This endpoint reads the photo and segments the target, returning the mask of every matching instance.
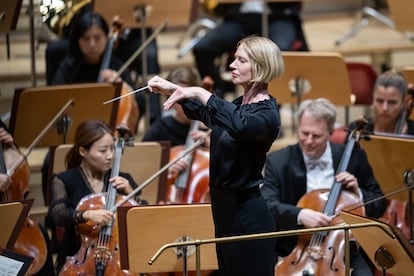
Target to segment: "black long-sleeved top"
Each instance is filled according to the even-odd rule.
[[[224,100],[212,94],[205,106],[196,100],[185,100],[181,103],[184,111],[189,118],[202,121],[207,127],[212,129],[210,147],[210,186],[235,191],[240,191],[257,186],[262,182],[262,169],[265,161],[266,155],[272,144],[277,137],[280,127],[280,117],[276,101],[272,96],[271,99],[245,105],[241,105],[242,101],[242,97],[237,98],[231,103]]]

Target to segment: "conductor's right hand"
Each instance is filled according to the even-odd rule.
[[[151,92],[164,94],[168,96],[170,96],[178,87],[179,86],[175,84],[158,76],[155,76],[149,80],[147,84],[148,84],[149,89]]]

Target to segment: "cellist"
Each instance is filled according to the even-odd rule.
[[[75,134],[74,146],[68,153],[65,159],[67,170],[55,176],[52,181],[51,188],[51,203],[49,207],[49,212],[54,223],[59,226],[64,226],[65,231],[61,244],[59,248],[55,266],[57,274],[65,263],[66,257],[75,255],[78,251],[80,246],[78,234],[76,232],[76,225],[85,222],[89,220],[96,224],[102,225],[108,223],[113,217],[113,213],[107,210],[102,209],[79,211],[76,210],[77,205],[82,198],[89,194],[105,192],[108,185],[113,185],[120,194],[127,194],[133,191],[137,186],[130,174],[120,172],[119,176],[109,179],[114,156],[114,137],[112,132],[106,124],[97,120],[88,120],[79,124]]]
[[[53,274],[53,263],[50,248],[50,242],[48,234],[41,224],[34,223],[31,227],[26,233],[30,234],[23,237],[19,236],[18,241],[21,237],[20,245],[18,250],[24,250],[18,253],[29,255],[36,258],[46,260],[36,273],[39,276]],[[22,191],[20,187],[22,183],[16,183],[20,180],[21,179],[16,179],[6,173],[0,173],[0,197],[2,202],[5,201],[20,200],[24,199],[24,193],[27,191]],[[12,151],[17,152],[19,147],[15,144],[13,136],[10,133],[7,127],[1,119],[0,121],[0,142],[2,151],[2,155],[1,159],[4,165],[8,161],[13,164],[15,160],[8,160],[5,159],[16,157],[16,154],[8,154],[7,151]],[[37,243],[36,239],[43,239],[46,246],[45,248],[37,248],[36,245],[42,243]],[[44,256],[34,256],[40,253]],[[35,253],[33,248],[37,249]],[[18,197],[15,195],[17,191]],[[15,179],[17,182],[13,183]],[[16,176],[20,178],[20,175]],[[27,185],[30,183],[24,183]],[[6,156],[11,156],[7,158]],[[15,187],[12,185],[15,184]]]
[[[412,96],[408,92],[408,86],[404,76],[399,72],[393,69],[391,69],[381,74],[376,81],[373,88],[373,100],[372,109],[374,114],[373,118],[369,120],[366,130],[377,134],[414,135],[414,121],[410,120],[409,116],[411,109]],[[355,128],[356,124],[352,122],[349,127],[351,130]]]
[[[296,114],[298,143],[268,154],[265,165],[265,173],[263,185],[261,191],[273,215],[278,230],[288,230],[326,226],[330,225],[333,219],[320,211],[297,206],[299,200],[312,190],[325,188],[330,189],[334,181],[342,183],[342,190],[348,191],[363,202],[383,195],[370,166],[365,153],[359,148],[355,148],[351,155],[347,170],[336,175],[334,175],[344,150],[345,146],[341,144],[335,144],[328,142],[336,120],[336,110],[334,105],[326,99],[317,99],[315,100],[306,100],[301,103]],[[351,250],[351,267],[354,275],[373,275],[368,258],[364,258],[362,252],[356,243],[352,241]],[[297,236],[276,239],[276,249],[278,257],[285,257],[291,253],[297,242]],[[385,209],[386,204],[384,198],[365,206],[366,216],[377,218],[381,216]],[[298,275],[342,275],[340,274],[333,274],[328,271],[322,273],[309,269],[308,274],[302,274],[306,271],[298,271]],[[325,260],[329,261],[329,252],[322,252]],[[276,270],[277,275],[294,275],[289,274]],[[335,251],[336,255],[340,254],[342,250]],[[309,255],[305,251],[304,260]],[[282,258],[277,267],[284,261]]]

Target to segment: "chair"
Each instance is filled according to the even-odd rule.
[[[371,65],[369,64],[358,62],[347,62],[346,64],[351,90],[351,104],[355,106],[356,105],[361,105],[366,106],[365,115],[369,115],[368,107],[372,105],[373,101],[373,87],[377,78],[377,73]],[[346,124],[350,123],[349,122],[349,107],[347,106],[345,110],[345,114]]]

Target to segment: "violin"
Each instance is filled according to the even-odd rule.
[[[11,175],[12,184],[6,192],[0,192],[1,202],[6,202],[14,200],[21,200],[25,199],[28,193],[28,188],[30,173],[30,169],[26,159],[22,158],[22,154],[17,149],[10,147],[3,149],[3,145],[0,145],[0,173]],[[23,255],[33,257],[33,262],[27,274],[32,275],[40,271],[46,262],[47,256],[47,247],[45,239],[42,232],[37,223],[33,222],[30,218],[26,218],[14,246],[14,251]]]
[[[194,203],[202,203],[209,202],[209,151],[201,148],[197,148],[193,152],[188,154],[184,157],[190,165],[186,170],[180,172],[178,176],[170,176],[168,180],[166,196],[167,202],[176,203],[185,203],[189,204]],[[178,154],[192,146],[195,142],[190,135],[187,135],[185,145],[176,146],[171,149],[170,154],[170,160],[173,160]],[[189,133],[199,128],[199,121],[191,120]]]
[[[121,269],[119,264],[118,253],[119,248],[117,224],[114,219],[106,225],[96,225],[89,221],[88,222],[77,225],[77,230],[81,237],[81,246],[76,255],[67,258],[65,263],[61,270],[59,275],[77,275],[81,271],[86,275],[137,275]],[[81,199],[76,208],[76,211],[81,211],[99,209],[113,210],[117,203],[125,199],[125,196],[117,195],[117,190],[112,185],[108,185],[107,192],[88,195]],[[128,128],[118,128],[119,136],[115,151],[114,161],[111,173],[111,178],[119,175],[120,163],[125,141],[125,134]],[[138,203],[132,199],[128,199],[122,204],[125,206],[138,206]]]
[[[340,230],[327,232],[327,231],[318,232],[312,235],[302,235],[298,237],[298,242],[291,254],[283,258],[276,264],[275,275],[345,275],[344,254],[344,232]],[[351,206],[361,206],[353,209],[354,213],[362,216],[365,214],[365,210],[358,196],[348,191],[342,190],[342,183],[335,181],[330,189],[316,189],[304,195],[297,204],[298,207],[312,209],[333,217],[332,225],[337,225],[343,223],[340,217],[335,215],[341,210]],[[362,125],[351,133],[347,143],[336,173],[337,174],[346,171],[355,145],[359,137],[354,135],[356,131],[362,128]]]

